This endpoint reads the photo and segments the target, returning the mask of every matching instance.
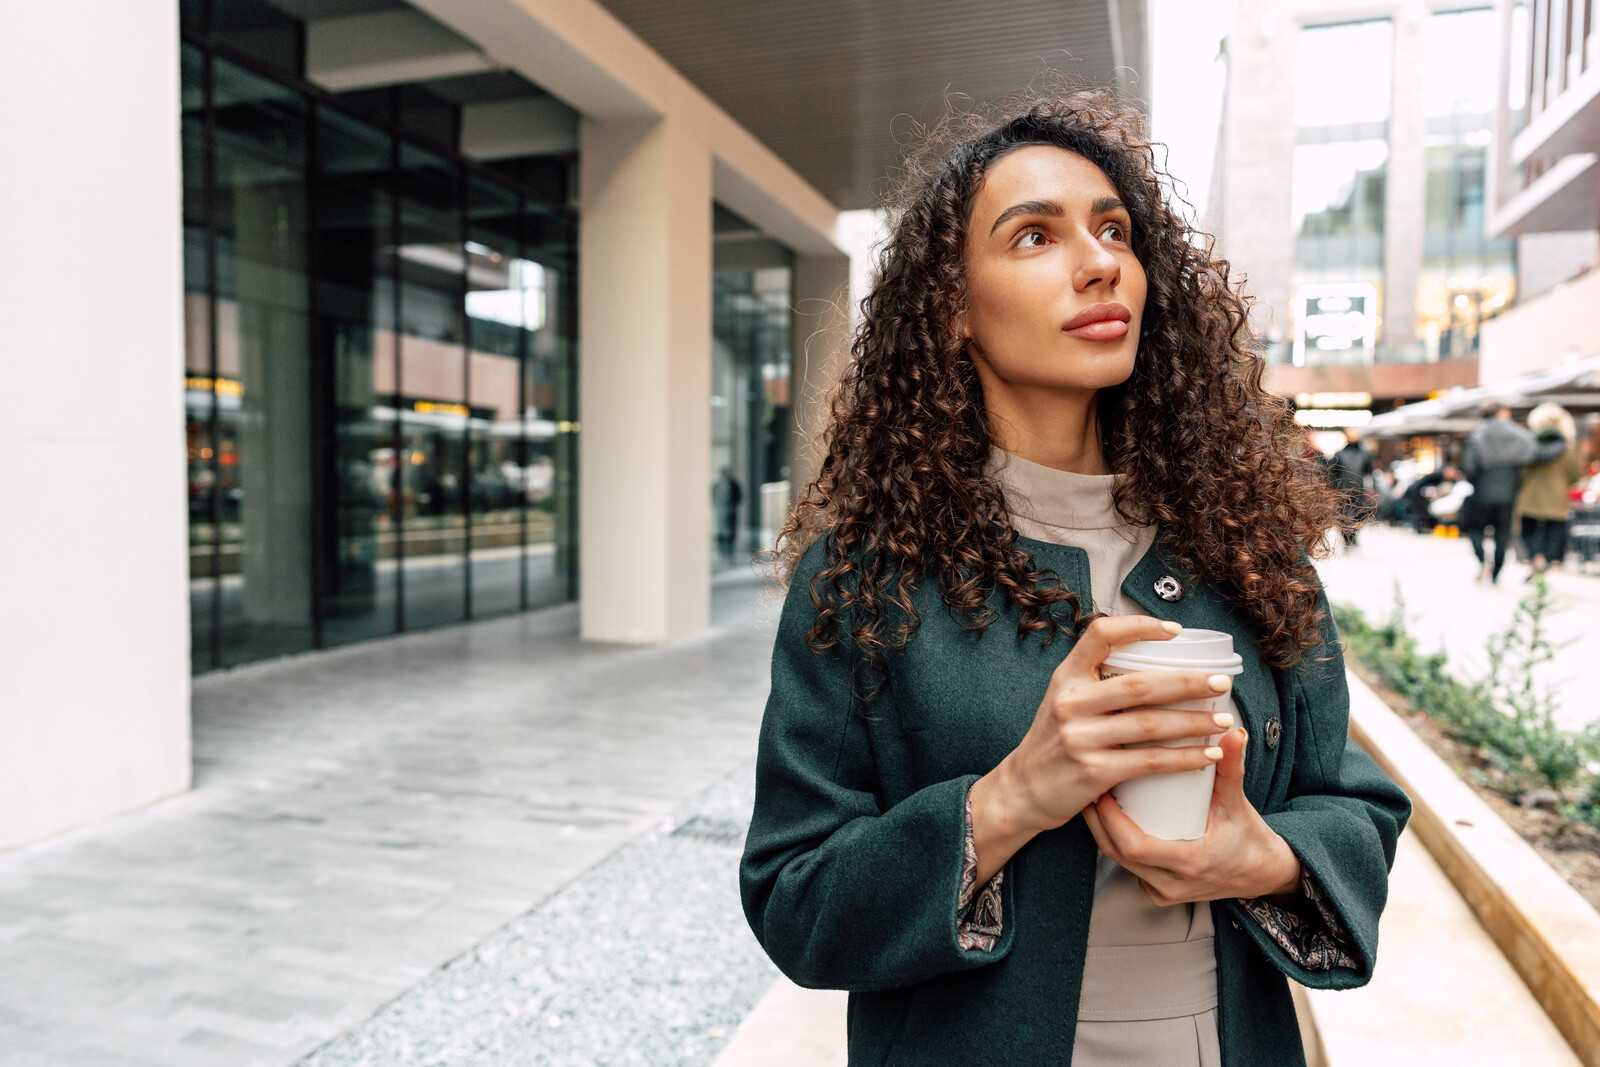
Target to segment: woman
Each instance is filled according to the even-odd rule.
[[[797,504],[782,540],[790,587],[774,651],[773,686],[760,741],[755,812],[740,873],[747,918],[771,958],[800,985],[849,989],[852,1064],[1286,1064],[1303,1062],[1285,973],[1308,985],[1344,989],[1367,981],[1396,838],[1410,809],[1404,797],[1346,737],[1346,693],[1339,647],[1307,551],[1324,546],[1340,502],[1300,445],[1285,402],[1262,391],[1260,358],[1246,347],[1245,307],[1217,262],[1168,208],[1138,114],[1107,92],[1083,91],[1032,98],[1005,113],[953,120],[912,165],[832,416],[821,473]],[[1224,716],[1170,710],[1112,714],[1229,691],[1228,678],[1184,671],[1098,680],[1098,665],[1118,643],[1163,639],[1184,625],[1229,631],[1245,660]],[[1120,780],[1215,764],[1219,768],[1207,832],[1198,842],[1145,837],[1106,794]],[[1122,743],[1211,735],[1238,721],[1219,746],[1128,750]]]
[[[1560,563],[1566,552],[1566,522],[1570,505],[1569,490],[1583,478],[1583,466],[1575,448],[1576,429],[1572,415],[1555,403],[1542,403],[1529,412],[1528,427],[1538,441],[1539,449],[1534,463],[1522,468],[1520,486],[1516,499],[1516,511],[1521,516],[1522,534],[1531,562],[1530,578],[1545,572],[1552,563]]]

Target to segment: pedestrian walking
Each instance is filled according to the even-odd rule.
[[[1539,445],[1533,434],[1512,421],[1510,407],[1492,401],[1483,410],[1485,421],[1471,431],[1464,445],[1460,468],[1464,478],[1474,486],[1467,520],[1459,524],[1466,530],[1479,566],[1478,580],[1498,581],[1513,532],[1512,526],[1522,467],[1537,460]],[[1484,538],[1489,528],[1494,530],[1492,565],[1486,557]]]
[[[1348,699],[1338,637],[1308,553],[1324,551],[1341,502],[1304,447],[1286,403],[1262,388],[1262,356],[1245,342],[1246,306],[1219,261],[1167,205],[1138,111],[1108,90],[1029,95],[1017,108],[952,120],[914,155],[821,448],[821,472],[794,505],[776,556],[788,581],[758,754],[755,809],[740,870],[750,927],[778,966],[801,986],[848,989],[850,1062],[1292,1067],[1305,1063],[1286,976],[1323,989],[1368,982],[1396,839],[1410,812],[1405,796],[1347,736]],[[1109,792],[1150,775],[1215,768],[1203,837],[1172,841],[1144,833]],[[1198,669],[1105,676],[1109,656],[1136,640],[1166,650],[1197,640],[1231,642],[1241,658],[1236,679]],[[1195,698],[1217,698],[1222,710],[1173,710]]]
[[[1345,428],[1346,444],[1328,459],[1329,482],[1340,492],[1343,521],[1340,527],[1346,548],[1356,547],[1359,527],[1372,515],[1375,495],[1374,482],[1374,462],[1371,452],[1362,441],[1359,428],[1349,427]]]
[[[1559,563],[1565,555],[1566,524],[1570,507],[1569,490],[1583,479],[1584,469],[1575,447],[1576,427],[1571,415],[1559,405],[1546,403],[1533,408],[1529,416],[1529,429],[1535,436],[1541,450],[1534,463],[1522,468],[1520,489],[1515,502],[1515,511],[1521,516],[1524,540],[1532,563],[1529,577],[1544,573],[1552,563]]]

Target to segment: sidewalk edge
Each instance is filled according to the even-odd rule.
[[[1347,671],[1350,694],[1350,735],[1411,798],[1414,808],[1409,826],[1450,879],[1549,1017],[1586,1067],[1600,1066],[1600,915],[1527,844],[1352,671]]]

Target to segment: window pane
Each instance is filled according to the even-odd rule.
[[[1305,28],[1298,37],[1295,88],[1295,123],[1300,128],[1339,126],[1382,121],[1389,117],[1391,90],[1392,24],[1388,19]]]
[[[524,605],[534,607],[570,599],[576,595],[576,461],[578,444],[576,378],[575,228],[570,218],[548,209],[528,204],[523,217],[523,258],[533,265],[518,281],[527,317],[523,388],[525,420],[525,489],[527,500],[528,542]]]
[[[522,601],[524,522],[527,469],[523,458],[520,355],[527,323],[542,313],[528,299],[530,276],[542,268],[520,257],[520,204],[516,194],[484,178],[474,176],[469,187],[468,282],[466,304],[469,344],[470,472],[471,570],[472,612],[475,618],[519,609]]]
[[[197,673],[214,667],[213,612],[218,579],[215,543],[217,520],[212,508],[217,507],[215,449],[211,431],[215,395],[211,383],[209,276],[207,251],[203,105],[204,97],[202,58],[194,47],[185,44],[181,50],[182,118],[181,130],[184,228],[185,413],[190,561],[191,668]]]
[[[1485,7],[1477,10],[1432,14],[1426,19],[1424,35],[1424,69],[1421,83],[1424,115],[1431,118],[1456,114],[1478,115],[1486,119],[1493,108],[1496,80],[1491,74],[1497,64],[1495,15]]]
[[[465,619],[467,432],[465,324],[464,317],[465,250],[462,235],[461,174],[458,165],[410,146],[402,146],[399,175],[400,237],[398,255],[401,290],[400,368],[394,405],[400,412],[402,431],[399,466],[403,505],[403,626],[409,630]]]
[[[216,59],[215,77],[218,283],[216,390],[219,415],[215,442],[218,476],[214,489],[225,501],[218,541],[222,571],[221,662],[226,665],[308,649],[312,644],[311,591],[311,491],[309,326],[307,312],[304,104],[299,95]]]
[[[390,403],[395,377],[392,253],[391,139],[386,134],[327,109],[318,110],[318,298],[320,359],[332,380],[332,469],[328,480],[330,525],[318,533],[323,539],[323,641],[330,646],[396,631],[398,615],[398,570],[397,413]]]
[[[792,270],[787,266],[766,266],[747,269],[717,269],[713,276],[713,329],[711,478],[713,559],[718,566],[742,565],[774,535],[788,497],[789,375],[791,338]],[[779,258],[788,258],[784,250],[774,249]]]
[[[245,53],[255,59],[286,74],[297,76],[302,75],[301,50],[302,29],[298,21],[263,0],[212,0],[211,32],[214,40]]]

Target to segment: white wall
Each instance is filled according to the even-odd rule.
[[[1555,367],[1579,358],[1600,354],[1600,322],[1596,319],[1595,308],[1600,305],[1600,269],[1591,271],[1557,286],[1484,323],[1480,337],[1480,384],[1497,385],[1522,375]]]
[[[183,364],[177,4],[169,0],[0,0],[0,139],[7,161],[0,171],[0,321],[5,322],[0,381],[8,412],[0,424],[0,470],[7,493],[0,523],[0,848],[15,846],[184,791],[190,781],[186,500],[184,487]]]

